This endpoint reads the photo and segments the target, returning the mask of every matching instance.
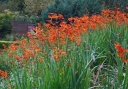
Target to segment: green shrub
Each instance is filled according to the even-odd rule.
[[[0,1],[0,13],[4,11],[7,7],[7,4],[3,2]]]
[[[34,14],[32,15],[25,15],[24,13],[16,12],[15,13],[14,21],[26,21],[30,23],[31,24],[35,24],[40,18],[40,17]]]
[[[13,13],[7,10],[3,13],[0,13],[0,38],[5,37],[5,35],[11,33],[11,23],[10,22],[14,17],[13,18],[14,14]]]
[[[25,2],[25,12],[30,15],[33,14],[40,15],[41,14],[41,10],[45,8],[48,4],[52,2],[54,0],[24,0]]]
[[[128,0],[102,0],[100,1],[104,2],[106,8],[112,8],[112,9],[116,7],[120,8],[122,11],[125,11],[125,7],[128,6]]]
[[[7,2],[9,0],[0,0],[0,2]]]
[[[62,14],[67,21],[67,18],[77,16],[79,17],[86,13],[87,14],[91,15],[92,14],[99,13],[101,10],[101,6],[102,6],[99,0],[54,0],[54,3],[53,3],[46,8],[46,9],[42,11],[42,22],[45,22],[48,18],[48,13],[51,12],[59,14]]]
[[[20,1],[14,0],[1,0],[0,3],[1,8],[0,6],[0,12],[4,11],[5,9],[9,9],[11,11],[24,11],[25,4],[24,6],[24,0],[18,0]]]

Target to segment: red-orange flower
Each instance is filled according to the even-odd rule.
[[[24,58],[27,62],[29,59],[29,57],[25,55],[23,55],[23,60]]]
[[[55,13],[49,13],[48,17],[52,19],[57,19],[58,17],[59,16]]]
[[[4,77],[5,79],[7,76],[7,71],[4,71],[0,70],[0,76]]]
[[[10,45],[9,48],[9,49],[13,51],[17,50],[18,46],[14,43]]]
[[[121,57],[124,57],[125,53],[125,50],[119,43],[115,42],[114,45],[117,51],[118,51],[118,55]]]
[[[21,61],[21,57],[17,55],[13,57],[18,61]]]
[[[127,67],[128,65],[128,59],[127,59],[123,57],[122,60],[122,61],[126,63]]]
[[[41,23],[37,23],[37,26],[40,27],[43,25]]]
[[[5,44],[2,45],[5,50],[7,48]]]
[[[122,61],[126,63],[127,66],[128,64],[128,60],[125,55],[128,51],[128,49],[124,49],[119,43],[115,42],[114,44],[117,51],[118,51],[118,55],[120,56]]]
[[[127,52],[128,52],[128,49],[124,50]]]

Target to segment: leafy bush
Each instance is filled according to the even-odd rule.
[[[104,2],[105,6],[105,7],[109,8],[113,8],[117,7],[121,9],[123,11],[124,11],[126,6],[128,6],[128,0],[100,0]]]
[[[3,0],[1,1],[0,2],[0,7],[1,5],[0,12],[1,12],[5,10],[5,9],[9,9],[11,11],[24,11],[24,0],[21,0],[17,2],[17,0]]]
[[[42,11],[42,21],[45,22],[48,18],[48,13],[51,12],[59,14],[62,14],[67,21],[67,18],[77,16],[79,17],[86,13],[87,14],[91,15],[92,14],[99,13],[101,10],[101,6],[102,6],[99,0],[54,0],[54,3],[53,3],[46,8],[46,9]]]
[[[30,24],[34,24],[40,19],[39,16],[35,15],[26,15],[23,13],[16,12],[15,15],[15,16],[14,20],[17,21],[26,21],[30,23]]]
[[[4,11],[6,8],[7,10],[7,3],[0,1],[0,13]]]
[[[0,0],[0,2],[8,2],[8,0]]]
[[[0,37],[5,37],[5,35],[11,32],[11,26],[10,22],[14,17],[13,18],[14,14],[13,13],[7,10],[5,10],[5,12],[0,14]]]
[[[52,2],[52,0],[25,0],[25,12],[30,15],[30,14],[34,14],[39,15],[41,14],[41,10],[45,8],[48,4]]]

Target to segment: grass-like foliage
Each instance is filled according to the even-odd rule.
[[[128,37],[127,39],[128,31],[128,22],[127,13],[121,13],[119,10],[115,11],[107,10],[103,10],[101,15],[93,15],[89,17],[85,15],[81,17],[74,17],[68,18],[69,22],[70,23],[66,23],[66,22],[61,14],[50,13],[48,17],[50,18],[49,23],[45,24],[45,29],[38,22],[38,27],[34,29],[35,34],[27,33],[28,37],[22,39],[18,41],[18,44],[12,43],[7,49],[3,50],[0,56],[0,76],[1,81],[0,84],[0,88],[5,89],[10,89],[8,88],[15,89],[119,89],[127,89],[128,85],[128,61],[127,57],[128,47]],[[58,20],[62,22],[57,23]],[[9,66],[7,67],[3,65]],[[53,22],[54,19],[54,24]]]

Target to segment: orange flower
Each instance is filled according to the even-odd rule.
[[[123,56],[122,61],[126,63],[127,67],[128,65],[128,59],[125,59]]]
[[[14,45],[16,44],[14,42],[13,44],[9,46],[9,49],[13,51],[17,50],[18,46]]]
[[[55,19],[59,18],[57,17],[59,16],[55,13],[49,13],[48,18]]]
[[[43,25],[41,23],[37,23],[37,26],[40,27]]]
[[[128,49],[124,50],[127,52],[128,52]]]
[[[1,45],[4,47],[5,50],[7,48],[5,44]]]
[[[29,57],[25,55],[23,55],[23,60],[24,58],[27,62],[29,59]]]
[[[119,43],[115,42],[114,45],[117,51],[118,51],[118,55],[121,57],[124,57],[125,53],[125,50]]]
[[[40,64],[43,64],[43,60],[41,59],[39,59]]]
[[[21,57],[19,56],[14,56],[14,57],[17,61],[21,61]]]
[[[29,56],[34,56],[34,54],[33,50],[27,49],[25,50],[24,51],[24,55]]]
[[[4,71],[0,70],[0,76],[4,77],[5,79],[7,76],[7,71]]]
[[[59,56],[60,55],[57,54],[53,55],[53,56],[56,62],[60,61],[59,60]]]
[[[13,52],[9,52],[8,55],[10,57],[12,57],[14,53]]]
[[[56,48],[54,49],[53,50],[54,54],[53,55],[54,60],[57,62],[60,60],[58,59],[64,58],[62,57],[67,56],[67,53],[62,50],[63,49]]]
[[[72,17],[68,18],[68,22],[69,20],[70,22],[74,20],[74,19],[75,18]]]
[[[125,56],[125,52],[126,54],[128,51],[128,49],[125,50],[119,43],[115,42],[114,44],[117,51],[118,51],[118,55],[120,56],[122,61],[126,63],[127,66],[128,64],[128,60]]]

